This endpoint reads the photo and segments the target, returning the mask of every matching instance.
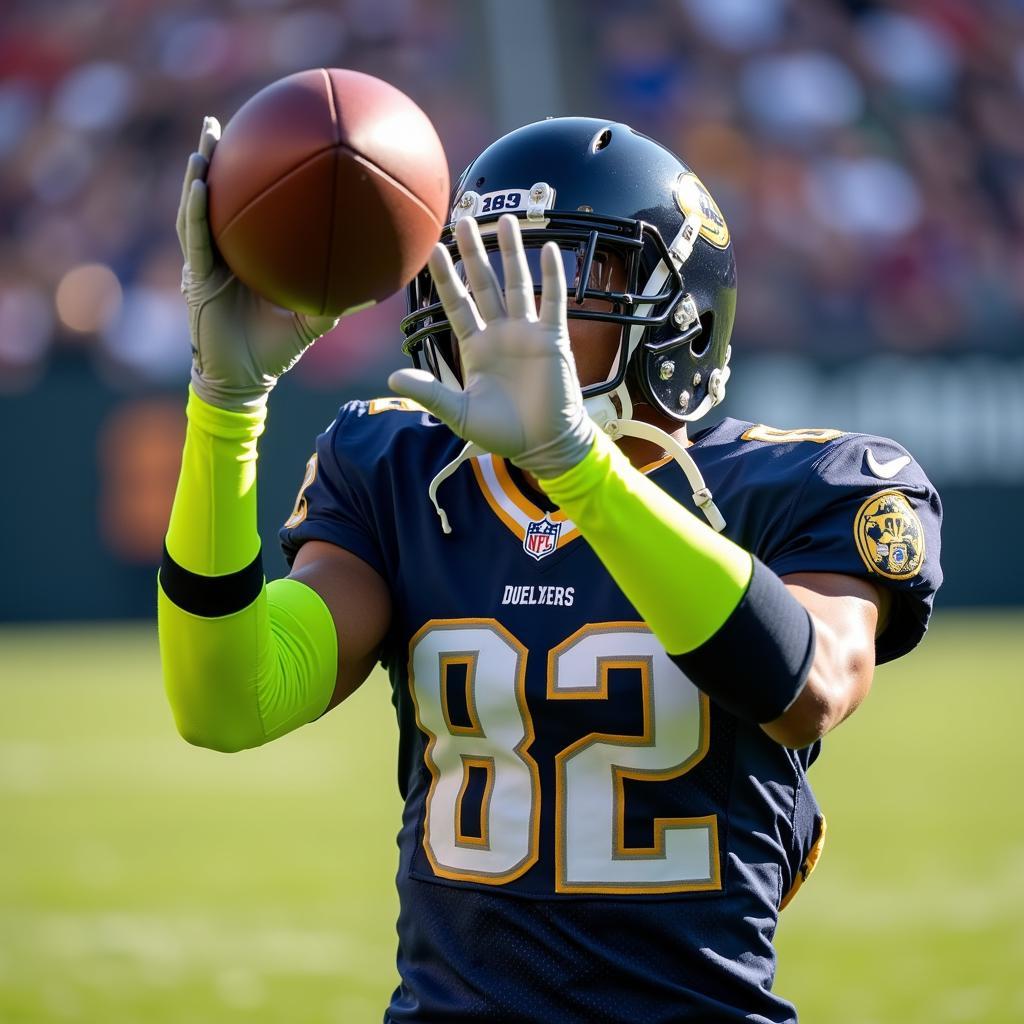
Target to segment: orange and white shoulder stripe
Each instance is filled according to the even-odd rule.
[[[560,548],[580,536],[579,529],[559,511],[547,513],[523,494],[512,480],[505,460],[486,453],[471,460],[471,465],[483,495],[497,516],[520,541],[525,540],[528,524],[542,521],[545,517],[563,525],[556,546]]]
[[[560,511],[547,513],[532,501],[516,486],[509,473],[506,461],[489,453],[471,459],[470,463],[482,492],[490,507],[511,532],[521,540],[525,539],[528,525],[542,520],[547,516],[551,521],[563,524],[557,544],[558,549],[580,536],[578,528]],[[670,454],[644,467],[640,471],[647,474],[672,460]]]

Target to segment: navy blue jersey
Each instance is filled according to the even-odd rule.
[[[400,835],[399,985],[384,1019],[396,1022],[520,1021],[545,1022],[794,1021],[795,1008],[771,992],[775,963],[772,942],[780,907],[817,859],[824,823],[805,776],[819,745],[791,752],[712,703],[671,661],[574,526],[527,487],[515,468],[490,455],[475,459],[448,478],[438,491],[453,531],[446,536],[426,494],[429,482],[463,445],[448,429],[404,399],[349,403],[318,441],[297,505],[280,536],[289,560],[307,539],[328,541],[353,552],[376,569],[390,587],[394,619],[381,657],[390,675],[400,731],[399,784],[406,803]],[[904,449],[883,438],[832,431],[784,431],[728,420],[696,435],[690,450],[727,521],[726,534],[780,574],[831,571],[863,577],[893,591],[893,609],[877,647],[880,662],[902,654],[920,641],[937,587],[940,508],[934,489]],[[666,460],[646,469],[658,484],[689,508],[689,488],[679,466]]]

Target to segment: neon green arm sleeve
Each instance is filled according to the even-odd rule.
[[[697,648],[717,632],[744,597],[753,572],[753,556],[710,528],[632,466],[604,431],[598,431],[592,449],[581,462],[557,478],[539,481],[543,489],[575,523],[622,590],[670,654],[682,654]]]
[[[158,618],[161,661],[166,692],[180,733],[189,742],[227,752],[260,745],[320,716],[332,696],[337,667],[337,635],[330,612],[316,591],[290,578],[263,585],[256,520],[256,475],[257,441],[264,428],[266,411],[232,412],[210,406],[190,391],[187,409],[188,425],[181,472],[166,539],[166,554],[159,581]]]

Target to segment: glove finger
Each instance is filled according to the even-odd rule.
[[[446,248],[439,243],[434,248],[428,261],[428,266],[445,312],[458,340],[462,340],[484,329],[484,323],[472,299],[464,286],[455,273],[451,258]]]
[[[188,204],[192,182],[197,179],[205,181],[209,168],[209,161],[220,135],[220,125],[215,117],[207,116],[203,121],[197,148],[189,157],[183,182],[176,220],[176,229],[183,256],[187,261],[187,236],[186,221]]]
[[[208,161],[212,158],[213,152],[221,136],[221,126],[218,119],[213,116],[206,116],[204,119],[197,151]]]
[[[567,291],[565,274],[560,252],[556,243],[549,241],[544,246],[541,253],[542,287],[540,310],[540,321],[553,328],[566,327],[564,335],[567,338]]]
[[[462,391],[447,386],[443,384],[426,371],[414,369],[401,369],[390,374],[387,385],[398,394],[416,401],[431,413],[451,427],[456,433],[460,433],[466,396]]]
[[[486,322],[505,316],[505,305],[497,278],[487,256],[476,220],[470,216],[459,221],[455,229],[459,252],[465,269],[473,299],[481,315]]]
[[[194,152],[189,156],[176,218],[176,229],[183,257],[187,260],[187,229],[186,225],[187,211],[192,181],[205,179],[208,168],[208,164],[205,158],[198,152]]]
[[[214,257],[208,221],[208,191],[205,181],[196,179],[192,183],[188,200],[186,218],[186,258],[194,275],[200,279],[206,278],[212,271],[214,264]]]
[[[497,231],[505,281],[505,301],[510,316],[535,321],[537,317],[536,302],[533,290],[533,283],[522,242],[518,219],[507,213],[499,219]]]

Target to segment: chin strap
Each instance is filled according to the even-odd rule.
[[[727,524],[713,500],[711,491],[706,485],[699,469],[692,457],[670,434],[651,424],[633,419],[613,419],[603,425],[604,430],[614,441],[623,436],[640,438],[660,446],[673,457],[682,469],[693,492],[692,499],[716,532],[722,532]]]
[[[625,383],[613,392],[586,399],[584,404],[588,413],[598,426],[614,440],[626,435],[649,441],[661,447],[672,456],[682,469],[693,491],[692,496],[694,502],[704,515],[712,528],[717,532],[724,530],[726,523],[720,511],[714,503],[710,489],[706,486],[701,473],[692,457],[670,434],[653,425],[632,418],[633,406]]]
[[[617,415],[617,407],[611,400],[611,395],[602,395],[585,401],[585,407],[598,426],[614,440],[624,436],[631,436],[654,443],[670,454],[682,469],[693,492],[692,499],[716,532],[722,532],[726,524],[692,456],[670,434],[651,424],[631,418],[632,404],[626,395],[622,417]],[[449,536],[452,532],[448,516],[436,497],[440,485],[459,469],[462,464],[472,458],[487,452],[474,442],[467,442],[456,456],[433,477],[428,488],[428,496],[441,522],[443,533]]]
[[[486,454],[484,449],[472,442],[467,442],[456,457],[444,466],[432,479],[428,488],[428,495],[441,522],[443,533],[447,535],[452,533],[452,529],[445,511],[438,501],[437,494],[439,486],[461,466],[463,462],[478,455]]]

